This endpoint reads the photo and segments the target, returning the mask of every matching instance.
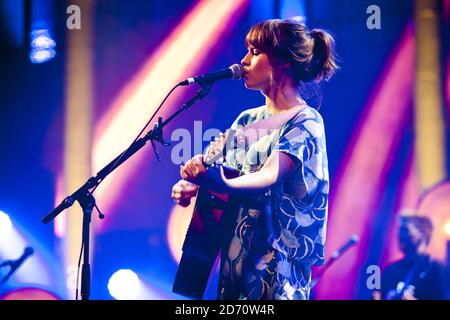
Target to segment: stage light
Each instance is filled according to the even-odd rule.
[[[0,262],[3,260],[19,260],[24,253],[24,248],[34,246],[34,254],[26,260],[23,260],[21,265],[8,281],[9,284],[20,283],[26,283],[32,285],[48,286],[55,285],[51,276],[47,261],[44,260],[45,254],[43,248],[31,238],[28,232],[18,225],[14,218],[14,214],[8,214],[0,210]]]
[[[108,288],[109,292],[115,299],[120,300],[130,300],[137,299],[141,290],[141,282],[136,273],[129,269],[120,269],[113,274],[110,278],[108,284]]]
[[[31,51],[30,55],[30,59],[32,63],[42,63],[47,61],[53,58],[56,54],[55,50],[51,49],[43,49],[37,50],[35,49]]]
[[[31,47],[35,49],[51,49],[55,47],[56,45],[55,41],[51,38],[49,31],[50,30],[43,29],[39,29],[41,30],[35,30],[31,32]]]
[[[8,215],[4,212],[0,210],[0,242],[2,242],[6,240],[10,235],[12,230],[12,224],[11,220]]]
[[[280,18],[285,19],[291,19],[301,23],[306,23],[306,7],[305,0],[299,0],[295,1],[285,0],[286,1],[281,1],[280,6],[280,13],[279,11]]]
[[[449,239],[450,239],[450,220],[448,221],[447,221],[444,227],[445,234],[446,234]]]
[[[31,32],[30,34],[31,40],[31,44],[30,59],[32,63],[43,63],[53,58],[56,54],[54,47],[56,46],[56,42],[52,38],[49,30],[45,29],[39,29]]]
[[[19,256],[24,248],[27,244],[24,238],[18,230],[13,219],[6,213],[0,210],[0,256],[9,257]]]

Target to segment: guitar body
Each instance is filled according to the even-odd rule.
[[[211,274],[217,264],[219,252],[225,239],[229,238],[229,235],[233,230],[235,214],[239,207],[239,203],[238,198],[222,193],[215,193],[205,188],[200,187],[198,191],[194,211],[186,236],[183,246],[183,251],[173,286],[173,292],[195,299],[202,299]],[[224,171],[227,178],[233,178],[239,176],[239,171],[230,168],[224,167]]]

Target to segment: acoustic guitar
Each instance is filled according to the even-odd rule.
[[[223,245],[222,240],[228,238],[228,234],[233,231],[233,218],[239,207],[239,198],[223,193],[214,192],[204,187],[199,187],[197,192],[196,201],[192,218],[185,239],[182,250],[183,251],[173,286],[173,292],[195,299],[202,299],[210,276],[217,264],[220,249]],[[204,155],[204,164],[207,168],[218,165],[223,166],[226,178],[235,178],[241,174],[238,170],[223,165],[224,156],[226,153],[226,147],[234,135],[227,131],[218,141],[211,143]]]

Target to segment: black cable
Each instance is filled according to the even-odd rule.
[[[165,97],[159,106],[149,120],[130,145],[121,155],[116,161],[112,167],[110,171],[114,170],[114,169],[121,159],[127,152],[130,148],[139,138],[145,130],[149,125],[161,108],[166,100],[177,87],[181,85],[179,83],[173,87]],[[92,194],[100,184],[103,180],[102,178],[97,184],[89,193]]]
[[[76,284],[76,293],[75,300],[78,300],[78,296],[79,288],[78,290],[79,282],[79,276],[81,263],[81,259],[83,254],[84,246],[83,242],[82,240],[81,250],[80,248],[80,253],[78,261],[77,269]]]

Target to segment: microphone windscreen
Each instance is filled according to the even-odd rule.
[[[31,247],[26,247],[24,251],[24,254],[28,256],[28,255],[32,255],[34,253],[34,249]]]
[[[359,242],[359,236],[355,234],[353,234],[350,239],[351,239],[351,241],[355,243]]]
[[[232,79],[234,79],[238,80],[242,78],[244,71],[242,65],[238,64],[233,64],[233,65],[229,67],[232,71],[233,74]]]

